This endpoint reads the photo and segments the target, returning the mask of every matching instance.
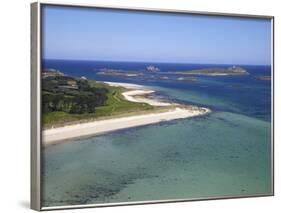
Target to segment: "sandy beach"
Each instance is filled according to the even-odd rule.
[[[78,124],[55,128],[44,130],[42,134],[43,138],[43,144],[46,145],[54,144],[65,140],[101,134],[118,130],[135,127],[158,123],[172,120],[198,116],[211,112],[206,108],[200,108],[195,106],[183,107],[176,103],[171,103],[160,100],[150,98],[146,98],[145,95],[152,94],[154,91],[139,85],[123,83],[119,83],[105,82],[111,86],[117,86],[124,87],[129,90],[123,93],[124,98],[129,101],[146,103],[155,106],[163,107],[168,106],[174,106],[174,108],[169,109],[164,112],[155,112],[142,115],[136,115],[109,119],[90,122],[86,123]]]
[[[146,103],[153,106],[166,106],[177,105],[179,104],[166,102],[159,100],[150,98],[146,98],[145,95],[148,95],[154,93],[155,91],[148,89],[140,85],[130,84],[126,83],[104,82],[112,86],[119,86],[124,87],[132,90],[124,92],[122,94],[126,100],[133,102],[144,103]]]

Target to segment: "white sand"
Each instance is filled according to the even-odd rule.
[[[157,123],[176,119],[185,118],[201,115],[209,112],[208,109],[200,109],[202,110],[196,109],[190,110],[179,108],[175,108],[170,111],[166,112],[158,113],[154,113],[142,115],[132,116],[119,118],[104,120],[68,126],[57,128],[45,130],[43,132],[43,144],[51,144],[60,141],[73,138],[77,138],[82,136],[86,136],[95,135],[108,132],[127,128],[140,126]]]
[[[153,106],[169,106],[173,104],[167,102],[163,102],[159,100],[151,99],[143,97],[139,97],[139,96],[154,93],[154,91],[152,90],[134,90],[132,91],[128,91],[121,94],[128,100],[128,101],[142,103],[146,103]],[[175,105],[174,103],[173,105]]]
[[[140,85],[127,83],[111,82],[103,82],[111,86],[120,87],[124,87],[128,89],[136,89],[145,88],[144,86]]]
[[[153,106],[164,106],[179,105],[175,103],[170,103],[155,99],[152,99],[143,97],[143,95],[151,94],[155,92],[154,90],[151,90],[144,87],[140,85],[125,83],[107,82],[103,82],[109,84],[110,86],[114,86],[118,87],[118,86],[127,88],[128,89],[134,89],[134,90],[123,92],[122,94],[126,100],[133,102],[142,103],[146,103]]]
[[[211,111],[206,108],[200,108],[196,107],[184,108],[176,107],[165,112],[156,112],[148,114],[131,116],[102,120],[79,124],[56,128],[44,130],[42,134],[43,136],[43,144],[46,145],[53,144],[64,140],[100,134],[108,132],[128,128],[135,127],[167,121],[177,119],[192,117],[202,115]],[[120,86],[125,87],[129,89],[137,89],[129,91],[122,93],[127,100],[135,102],[142,102],[150,104],[156,106],[160,106],[177,105],[172,103],[161,102],[153,99],[138,97],[134,96],[139,95],[149,94],[154,92],[153,90],[149,90],[139,85],[118,83],[110,83],[111,86]]]

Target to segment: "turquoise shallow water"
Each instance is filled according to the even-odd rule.
[[[43,188],[44,206],[137,201],[220,196],[253,195],[271,193],[270,123],[238,114],[223,112],[215,112],[207,116],[181,120],[166,123],[119,131],[105,135],[52,146],[44,150],[44,168]]]
[[[144,64],[103,63],[99,65],[92,62],[79,62],[53,61],[47,66],[58,69],[70,75],[87,77],[100,80],[144,84],[153,88],[157,91],[156,96],[178,102],[192,104],[209,107],[213,112],[208,115],[194,118],[177,120],[169,122],[124,130],[86,139],[76,140],[44,148],[43,153],[42,178],[42,200],[43,206],[56,206],[82,204],[93,204],[140,201],[198,198],[224,196],[244,196],[266,194],[272,194],[271,153],[271,83],[267,81],[256,81],[254,75],[270,75],[270,67],[256,66],[248,66],[247,70],[251,74],[247,76],[215,77],[197,77],[196,83],[182,82],[171,80],[166,81],[148,78],[120,78],[108,76],[103,77],[96,75],[92,68],[98,66],[119,69],[137,70],[143,68]],[[168,72],[172,68],[176,70],[192,69],[192,65],[159,65],[160,69]]]

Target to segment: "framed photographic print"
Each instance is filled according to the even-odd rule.
[[[123,8],[49,3],[31,4],[31,62],[32,80],[31,177],[31,207],[36,210],[45,210],[170,202],[263,196],[272,196],[274,192],[273,172],[274,86],[274,17],[268,16],[229,14],[138,8]]]

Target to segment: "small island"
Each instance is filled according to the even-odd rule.
[[[244,69],[240,67],[232,66],[233,67],[225,68],[207,68],[194,70],[186,71],[178,71],[174,73],[179,74],[194,75],[198,75],[215,76],[232,76],[245,75],[249,75],[249,73]]]
[[[210,112],[209,109],[192,105],[181,104],[155,98],[153,95],[155,91],[141,85],[111,82],[101,82],[88,79],[84,77],[73,77],[56,70],[45,70],[42,80],[42,113],[44,145],[48,145],[74,138],[89,136],[105,133],[112,131],[157,123],[171,120],[203,115]]]
[[[160,71],[160,68],[152,65],[150,65],[146,67],[146,70],[149,71],[155,72],[156,71]]]
[[[42,78],[44,78],[54,76],[64,76],[64,72],[63,74],[61,71],[54,69],[44,69],[42,72]]]
[[[133,77],[142,76],[143,74],[142,72],[130,71],[126,71],[115,69],[100,69],[100,71],[96,73],[99,75],[117,76],[129,77]]]
[[[196,79],[195,77],[180,77],[176,78],[176,80],[181,81],[193,82],[197,80]]]
[[[265,81],[271,81],[271,76],[256,76],[255,78],[256,80]]]

